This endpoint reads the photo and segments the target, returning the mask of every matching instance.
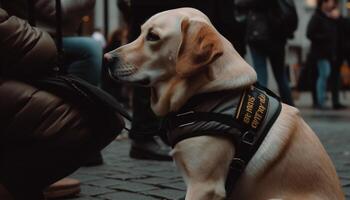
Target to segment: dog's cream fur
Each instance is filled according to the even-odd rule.
[[[217,32],[207,17],[199,11],[191,8],[181,8],[160,13],[150,18],[142,27],[141,35],[133,42],[117,49],[105,55],[107,59],[118,56],[119,60],[116,69],[113,73],[123,81],[151,87],[152,91],[151,101],[152,107],[156,114],[162,116],[171,111],[177,111],[191,97],[196,94],[219,90],[240,88],[256,82],[256,73],[238,54],[230,43]],[[296,200],[306,199],[339,200],[345,199],[334,166],[317,137],[300,116],[299,112],[296,108],[283,104],[281,113],[257,152],[249,163],[228,199],[235,200],[258,200],[273,199]],[[225,180],[230,162],[235,153],[235,148],[231,141],[221,137],[203,136],[184,140],[178,143],[174,148],[172,152],[176,164],[181,171],[187,185],[186,200],[221,200],[225,198]]]

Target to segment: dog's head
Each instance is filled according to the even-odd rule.
[[[159,82],[166,81],[175,76],[181,77],[188,77],[205,68],[223,53],[222,43],[217,32],[208,19],[204,14],[197,10],[189,8],[181,8],[167,11],[157,14],[152,17],[142,25],[140,36],[134,41],[128,44],[106,54],[105,57],[109,60],[116,60],[115,64],[110,69],[113,76],[122,81],[133,83],[144,86],[154,86]]]

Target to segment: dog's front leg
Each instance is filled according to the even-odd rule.
[[[172,153],[175,161],[183,176],[187,186],[186,200],[221,200],[225,199],[225,182],[229,166],[234,154],[234,146],[227,138],[207,136],[201,136],[184,140],[178,143],[175,147]]]

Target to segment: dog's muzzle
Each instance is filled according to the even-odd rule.
[[[132,80],[134,79],[133,75],[139,70],[132,65],[127,63],[125,63],[117,56],[112,54],[106,53],[105,56],[107,72],[110,79],[117,82],[125,82],[133,84],[140,86],[145,86],[149,85],[151,81],[150,80],[149,78],[146,78],[138,80]]]
[[[112,54],[105,54],[106,65],[108,72],[112,79],[120,81],[123,81],[123,79],[132,76],[135,72],[136,74],[137,69],[131,65],[129,64],[124,63],[116,56]]]

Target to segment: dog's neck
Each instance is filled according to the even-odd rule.
[[[186,78],[175,76],[169,80],[160,83],[153,87],[151,93],[151,105],[154,112],[159,116],[163,116],[170,112],[174,112],[181,108],[188,100],[188,99],[197,94],[225,90],[232,90],[250,85],[256,82],[257,78],[256,73],[252,67],[243,60],[228,41],[224,41],[224,54],[210,64],[207,69],[202,71],[195,75]]]

